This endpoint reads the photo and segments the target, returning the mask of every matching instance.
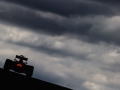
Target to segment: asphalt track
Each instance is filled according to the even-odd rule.
[[[24,75],[10,71],[5,71],[4,69],[0,68],[0,90],[73,90],[66,87],[64,87],[54,84],[44,81],[34,78],[30,77],[27,77]]]

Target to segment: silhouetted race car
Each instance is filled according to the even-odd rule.
[[[27,58],[22,55],[18,56],[20,55],[16,55],[16,56],[14,60],[15,61],[9,60],[11,59],[6,59],[3,69],[4,67],[4,70],[9,71],[10,69],[15,71],[16,72],[21,73],[25,73],[27,77],[28,75],[30,78],[33,74],[34,67],[30,65],[27,65],[28,58]],[[20,60],[17,60],[18,59]]]

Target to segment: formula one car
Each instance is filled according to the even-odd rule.
[[[24,73],[27,75],[25,76],[31,77],[33,74],[34,67],[30,65],[27,65],[28,58],[27,58],[22,55],[18,56],[20,55],[16,55],[15,59],[13,60],[15,61],[9,60],[11,59],[6,59],[3,69],[4,67],[4,70],[9,71],[10,69],[15,71],[16,72],[20,73]],[[20,60],[17,60],[18,59]]]

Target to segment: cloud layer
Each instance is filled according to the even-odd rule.
[[[118,9],[119,5],[114,3],[120,3],[116,1],[111,2],[100,0],[70,0],[62,1],[64,0],[59,1],[53,0],[50,1],[46,0],[15,0],[7,0],[3,1],[0,1],[0,51],[1,49],[0,56],[0,66],[3,67],[4,62],[6,58],[14,59],[14,57],[17,53],[18,55],[22,54],[29,58],[28,63],[34,65],[35,69],[33,77],[37,78],[57,84],[76,90],[118,90],[120,85],[119,86],[120,71],[119,69],[120,65],[119,57],[120,58],[119,36],[120,30],[119,31],[120,26],[119,24],[120,18]]]

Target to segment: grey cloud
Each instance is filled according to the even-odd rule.
[[[60,77],[60,76],[54,74],[56,73],[51,73],[55,71],[49,72],[51,71],[44,70],[44,68],[42,67],[40,68],[38,69],[40,70],[36,69],[34,75],[32,76],[42,80],[52,83],[60,85],[66,87],[76,90],[88,90],[86,88],[81,85],[86,81],[84,79],[80,78],[79,79],[74,76],[73,74],[67,73],[66,76],[70,78],[69,79]],[[48,76],[49,74],[49,78]]]
[[[119,90],[120,86],[115,84],[107,84],[106,86],[110,88],[111,90],[116,89],[114,90]]]
[[[102,72],[100,67],[103,67],[104,65],[108,66],[106,65],[108,64],[102,63],[102,54],[103,54],[111,49],[114,49],[114,45],[113,47],[111,47],[107,44],[104,48],[104,45],[99,45],[99,46],[95,44],[95,47],[92,43],[92,45],[88,45],[89,43],[82,44],[82,45],[86,45],[85,48],[86,49],[91,48],[94,50],[94,54],[96,54],[96,56],[95,57],[91,57],[92,60],[89,62],[90,61],[86,61],[80,60],[81,61],[76,61],[76,57],[75,59],[72,58],[70,62],[70,58],[66,58],[65,56],[77,57],[75,53],[73,53],[66,51],[67,52],[57,50],[53,48],[53,49],[45,47],[46,46],[34,46],[35,43],[31,45],[29,44],[25,44],[27,43],[27,39],[31,36],[35,36],[34,35],[30,35],[29,37],[25,38],[24,37],[22,36],[20,37],[23,37],[23,39],[17,41],[20,43],[15,43],[17,42],[16,40],[12,42],[8,41],[5,41],[8,42],[4,44],[0,44],[1,48],[4,48],[6,50],[5,52],[9,51],[9,53],[5,53],[5,56],[3,57],[8,57],[9,54],[11,54],[11,58],[13,58],[14,54],[19,52],[20,50],[20,53],[27,54],[27,55],[30,61],[31,58],[33,63],[31,64],[35,66],[35,68],[34,77],[50,82],[71,88],[74,88],[74,90],[87,90],[81,85],[85,82],[88,81],[92,82],[91,79],[92,79],[91,75],[98,73],[104,73]],[[49,56],[54,55],[54,53],[58,53],[56,54],[59,55],[63,56],[63,61],[60,60],[62,59],[57,58],[59,61],[57,63],[51,60],[48,60],[51,58],[45,58],[47,57],[51,57]],[[112,90],[118,89],[117,86],[113,85],[113,86],[111,85]],[[65,78],[60,75],[62,73],[69,78]],[[72,46],[76,46],[76,44],[80,47],[79,43],[74,42],[76,43]],[[85,57],[83,52],[83,57],[80,56],[79,58],[86,58],[86,56]],[[17,52],[11,53],[11,49]],[[45,52],[46,54],[43,55],[41,52]],[[109,75],[109,74],[108,72],[106,75],[107,78]],[[6,35],[6,33],[4,34],[4,32],[1,32],[3,35]],[[110,87],[105,84],[104,88],[105,87]],[[20,27],[17,27],[18,33],[21,28],[19,30],[18,28]],[[4,26],[8,28],[10,28],[11,27],[7,27],[7,25]],[[47,39],[49,40],[50,43],[51,41],[51,39]],[[37,50],[38,50],[38,52],[34,52]],[[61,69],[59,66],[59,65],[62,67]],[[56,74],[57,70],[59,72]],[[13,37],[17,34],[13,35]],[[24,38],[26,40],[24,42]],[[111,74],[113,74],[113,72],[110,73]],[[82,55],[81,53],[78,54]],[[48,38],[47,35],[46,38]],[[93,83],[97,84],[94,82],[93,82]],[[43,37],[39,38],[40,39]],[[4,40],[2,41],[5,42]],[[25,42],[26,42],[26,43],[22,43]],[[118,67],[119,69],[119,64]],[[111,66],[110,69],[112,68]],[[79,40],[78,42],[80,42]],[[84,43],[83,41],[82,43]],[[68,42],[67,44],[69,44]],[[22,46],[23,44],[23,48]],[[84,54],[86,55],[88,54]],[[53,59],[52,57],[51,59]],[[105,90],[107,90],[106,88]],[[110,90],[109,88],[108,90]],[[27,36],[27,33],[26,34]],[[16,46],[18,47],[15,47]],[[28,48],[29,47],[31,48]],[[29,61],[28,62],[29,64]],[[58,65],[55,65],[56,64]],[[114,65],[113,66],[114,68]]]
[[[60,81],[61,83],[63,79],[60,77],[56,75],[49,71],[44,70],[44,68],[40,66],[39,67],[35,67],[39,69],[35,69],[33,77],[43,80],[49,82],[56,84],[60,84]],[[49,75],[49,76],[48,77],[48,75]]]
[[[48,59],[47,57],[48,61],[44,59],[45,57],[50,56],[52,56],[49,54],[53,52],[59,54],[60,54],[62,53],[53,49],[52,50],[48,48],[42,47],[40,47],[40,50],[39,47],[40,46],[36,47],[32,47],[35,45],[31,46],[27,44],[23,43],[22,44],[19,40],[19,43],[17,43],[5,41],[9,43],[5,44],[10,46],[6,46],[7,47],[11,49],[16,50],[15,46],[12,47],[11,45],[16,44],[16,46],[21,46],[19,47],[18,47],[18,51],[22,49],[26,49],[26,47],[29,48],[27,47],[33,48],[31,51],[31,49],[25,53],[29,54],[27,55],[34,58],[32,59],[38,62],[35,62],[37,63],[31,64],[35,66],[35,70],[34,77],[50,82],[71,88],[74,88],[74,90],[88,90],[86,89],[82,86],[81,85],[86,81],[88,81],[93,77],[89,77],[92,75],[90,74],[98,73],[102,73],[102,71],[97,70],[96,72],[95,69],[100,69],[100,70],[102,69],[98,67],[103,65],[98,61],[97,62],[98,56],[102,56],[97,52],[101,52],[102,54],[106,51],[107,51],[112,48],[111,47],[106,49],[109,45],[108,44],[105,48],[100,46],[97,46],[102,48],[98,48],[96,46],[92,46],[97,48],[95,48],[94,49],[94,53],[98,55],[95,59],[95,61],[90,61],[92,62],[86,61],[80,61],[79,60],[80,64],[74,64],[75,61],[76,63],[79,61],[72,60],[71,65],[72,72],[66,72],[68,71],[62,72],[70,78],[66,79],[68,78],[63,78],[58,75],[59,73],[57,75],[54,73],[52,73],[60,70],[61,71],[61,68],[58,68],[54,67],[57,69],[50,69],[49,66],[52,67],[52,65],[56,64],[56,63],[48,64],[43,62],[47,62],[49,63],[49,57]],[[36,51],[36,50],[40,51],[39,54],[41,52],[41,50],[46,53],[48,52],[49,55],[46,54],[44,57],[44,55],[39,56],[40,55],[33,51],[35,50]],[[68,61],[66,62],[58,63],[62,65],[65,64],[63,65],[67,66],[69,62],[69,57],[68,59],[64,58],[64,61]],[[111,88],[115,88],[113,89],[115,90],[117,87],[113,85],[113,87],[111,84]],[[2,47],[4,46],[5,49],[5,46],[5,45],[3,45],[0,46]],[[40,58],[37,58],[34,56],[38,56]],[[64,68],[63,66],[62,70],[63,68],[65,69],[70,67],[68,67]],[[20,47],[23,45],[25,47]],[[64,54],[65,54],[65,52],[61,52]],[[87,73],[86,73],[83,71],[87,71]],[[90,45],[86,46],[89,47],[89,46]],[[91,45],[90,48],[92,48]],[[73,54],[72,58],[74,56]],[[105,87],[107,87],[106,84]],[[37,54],[37,55],[35,55],[35,54]],[[100,58],[99,60],[101,60]],[[106,65],[105,63],[104,65]],[[82,77],[83,75],[83,79]],[[34,53],[31,53],[32,52]],[[42,61],[43,60],[45,61]],[[74,68],[75,67],[77,68]],[[92,68],[93,67],[95,68]],[[56,71],[53,71],[54,70]],[[108,77],[108,74],[107,75]],[[86,77],[86,80],[85,79]]]
[[[0,68],[3,68],[3,64],[4,63],[0,62]],[[2,61],[2,60],[1,59],[1,61]]]
[[[120,72],[120,68],[119,70],[120,66],[120,64],[115,62],[116,63],[109,64],[102,67],[101,69],[113,72],[115,73]]]
[[[47,54],[51,56],[55,56],[56,58],[56,56],[61,57],[71,57],[75,58],[79,60],[86,60],[87,61],[88,60],[87,55],[88,57],[89,53],[84,54],[86,53],[80,53],[76,54],[72,52],[70,52],[63,50],[58,50],[54,48],[49,48],[44,45],[43,47],[43,45],[37,46],[32,45],[20,42],[16,42],[8,41],[7,42],[20,46],[29,47],[31,49],[35,51],[41,52]]]

